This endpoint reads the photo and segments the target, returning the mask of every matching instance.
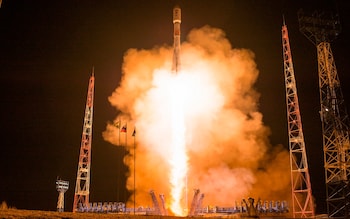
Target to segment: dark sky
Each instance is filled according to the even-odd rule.
[[[255,54],[260,75],[255,87],[261,95],[260,102],[260,110],[263,114],[265,124],[271,128],[272,133],[270,137],[272,145],[282,144],[288,149],[287,126],[281,36],[282,14],[288,27],[298,91],[313,192],[317,205],[317,213],[325,213],[325,193],[321,125],[319,117],[319,99],[316,48],[298,30],[297,10],[301,8],[312,10],[320,8],[334,9],[337,4],[342,24],[342,32],[338,39],[331,44],[348,109],[350,105],[350,76],[348,72],[350,65],[348,59],[350,29],[349,8],[345,1],[317,1],[287,0],[283,1],[233,0],[177,0],[117,0],[91,1],[3,0],[0,10],[0,78],[1,104],[0,123],[1,127],[0,142],[0,201],[5,200],[9,205],[22,209],[56,210],[57,196],[55,182],[57,175],[70,182],[70,188],[65,195],[66,209],[71,211],[74,191],[88,82],[92,66],[95,66],[95,95],[90,200],[95,201],[123,201],[126,197],[124,186],[123,167],[121,157],[124,151],[102,140],[102,134],[108,121],[112,121],[118,113],[109,103],[107,98],[119,84],[123,54],[130,48],[149,49],[155,46],[172,45],[172,9],[177,3],[182,9],[182,42],[191,29],[201,27],[207,24],[224,30],[233,47],[251,49]]]

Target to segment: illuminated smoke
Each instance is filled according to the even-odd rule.
[[[136,206],[152,206],[149,190],[153,189],[159,194],[164,194],[167,201],[167,207],[173,211],[171,193],[174,182],[171,178],[172,165],[178,166],[178,170],[187,172],[188,204],[192,201],[193,189],[199,188],[205,195],[203,205],[233,206],[235,201],[240,202],[243,198],[252,197],[264,200],[290,200],[290,172],[288,152],[280,146],[271,146],[268,139],[270,131],[263,123],[258,107],[259,93],[253,88],[259,74],[254,58],[253,51],[233,48],[222,30],[206,26],[192,30],[181,47],[181,71],[176,77],[171,73],[172,47],[156,47],[150,50],[129,49],[124,56],[123,75],[120,85],[109,98],[110,103],[121,112],[114,121],[128,121],[128,142],[133,142],[132,135],[133,123],[137,128],[136,139]],[[180,156],[181,161],[171,160],[178,148],[173,148],[174,143],[172,122],[174,109],[174,93],[180,102],[183,118],[178,120],[184,128],[176,131],[183,132],[185,139],[174,139],[186,143],[185,153]],[[128,147],[130,154],[124,161],[130,167],[127,182],[127,189],[133,192],[134,180],[133,144]],[[118,129],[109,123],[103,135],[108,142],[118,145]],[[186,192],[182,191],[180,199],[182,208],[186,208]],[[186,180],[182,175],[180,186],[186,186]],[[129,201],[133,204],[133,195]]]

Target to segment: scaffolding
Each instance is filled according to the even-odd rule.
[[[318,68],[320,101],[320,114],[322,125],[322,129],[325,173],[327,206],[327,210],[329,218],[350,218],[350,195],[349,182],[350,172],[349,119],[346,108],[337,71],[330,44],[339,34],[341,29],[338,16],[330,12],[320,11],[315,11],[310,15],[306,15],[303,10],[299,10],[298,14],[299,26],[300,31],[317,47]]]

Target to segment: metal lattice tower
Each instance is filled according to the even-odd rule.
[[[57,211],[60,212],[64,212],[64,193],[68,190],[69,186],[69,181],[65,181],[58,178],[56,181],[56,189],[59,193],[57,205]]]
[[[292,194],[292,212],[294,218],[307,218],[314,217],[314,205],[312,196],[312,192],[306,151],[301,118],[298,99],[295,75],[293,66],[292,57],[287,27],[284,22],[282,29],[282,44],[283,48],[284,70],[285,77],[286,97],[289,143],[291,172]]]
[[[90,77],[89,81],[87,98],[85,112],[81,143],[77,175],[75,191],[73,207],[73,212],[77,211],[80,205],[83,206],[88,206],[89,202],[90,173],[91,161],[91,152],[92,134],[93,110],[94,88],[94,70],[92,70],[92,74]]]
[[[331,49],[330,42],[335,39],[340,32],[340,22],[332,13],[328,13],[316,11],[310,16],[306,16],[301,9],[298,13],[300,31],[317,47],[320,102],[321,109],[320,113],[322,125],[324,160],[325,176],[326,186],[327,210],[329,218],[350,218],[350,203],[349,182],[350,172],[349,119],[343,97],[335,63]]]

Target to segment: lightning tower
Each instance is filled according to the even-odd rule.
[[[175,6],[173,9],[173,15],[174,33],[174,42],[173,46],[174,50],[173,57],[172,70],[175,74],[176,73],[180,70],[180,33],[181,15],[181,10],[179,6]]]
[[[329,12],[321,11],[316,11],[310,16],[305,14],[301,9],[298,13],[299,30],[317,47],[318,69],[320,100],[320,114],[322,127],[326,189],[328,218],[350,218],[350,191],[349,186],[350,180],[350,160],[349,127],[349,119],[345,105],[338,75],[330,44],[331,41],[335,39],[340,32],[340,23],[338,17]]]
[[[75,191],[73,207],[73,212],[76,212],[80,206],[87,206],[89,203],[89,196],[90,178],[91,156],[92,131],[93,106],[94,92],[94,70],[93,68],[89,81],[87,97],[83,127],[81,143],[77,174],[76,184]]]
[[[57,211],[60,212],[64,212],[64,193],[68,190],[69,186],[69,181],[65,181],[58,178],[56,181],[56,189],[59,193],[57,205]]]
[[[301,118],[297,93],[296,82],[294,71],[287,27],[284,21],[283,23],[282,30],[282,41],[283,51],[284,69],[286,93],[287,116],[290,157],[292,193],[292,212],[294,218],[307,218],[314,217],[314,209],[308,164],[304,138],[303,134]]]

